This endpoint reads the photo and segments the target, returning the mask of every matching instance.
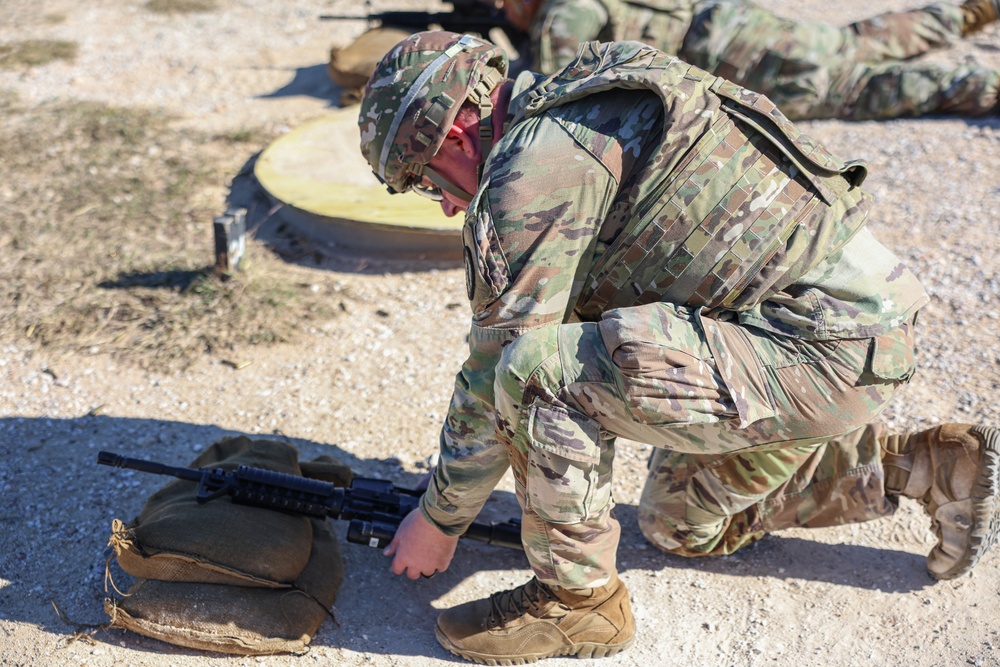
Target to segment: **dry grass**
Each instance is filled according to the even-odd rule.
[[[212,11],[218,8],[218,3],[214,0],[149,0],[145,6],[147,10],[157,13],[166,14],[194,13],[199,12],[207,12]]]
[[[239,163],[268,140],[242,132],[216,138],[170,128],[169,119],[156,114],[89,103],[62,104],[30,109],[19,108],[16,99],[0,97],[0,213],[0,336],[7,341],[26,341],[64,352],[112,353],[143,364],[184,365],[206,352],[220,354],[246,344],[258,344],[290,339],[303,324],[332,317],[333,310],[315,276],[305,276],[300,268],[288,265],[251,239],[247,264],[228,281],[213,274],[212,218],[224,208],[225,188]]]
[[[0,68],[11,69],[43,65],[58,60],[74,61],[78,51],[78,43],[69,41],[32,39],[9,43],[0,45]]]

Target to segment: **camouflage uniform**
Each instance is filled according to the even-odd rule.
[[[741,0],[544,0],[530,29],[535,70],[550,74],[572,60],[580,44],[593,40],[640,40],[711,72],[769,97],[792,119],[824,118],[875,119],[938,113],[951,113],[975,116],[998,112],[999,71],[967,64],[951,67],[906,60],[933,50],[954,44],[963,34],[965,19],[959,6],[939,2],[917,10],[889,13],[842,28],[814,22],[795,22]]]
[[[895,508],[882,487],[883,472],[870,424],[913,371],[913,318],[928,298],[913,274],[863,228],[871,198],[860,186],[866,172],[862,163],[843,163],[797,131],[769,100],[636,42],[584,47],[576,61],[550,80],[525,72],[515,81],[507,131],[493,149],[464,227],[467,285],[473,310],[468,359],[459,374],[441,437],[441,461],[420,506],[426,518],[450,535],[462,533],[510,464],[523,511],[526,553],[539,581],[567,588],[600,587],[613,574],[618,534],[610,486],[617,437],[656,445],[640,511],[642,530],[659,547],[685,555],[727,553],[769,531],[793,525],[820,526],[884,516]]]

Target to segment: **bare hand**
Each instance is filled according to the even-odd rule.
[[[452,559],[459,538],[447,536],[426,520],[419,509],[415,509],[406,516],[400,525],[393,539],[383,552],[387,556],[394,556],[391,567],[392,571],[398,575],[404,574],[411,579],[416,579],[421,576],[430,577],[440,571],[446,570]]]

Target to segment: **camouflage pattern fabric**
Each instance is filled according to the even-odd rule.
[[[773,279],[737,310],[723,305],[706,308],[665,298],[672,282],[653,275],[646,285],[621,284],[599,305],[587,295],[603,274],[616,275],[635,262],[675,256],[676,248],[655,235],[624,244],[626,253],[615,251],[640,218],[648,229],[696,232],[717,213],[728,220],[718,231],[737,240],[749,220],[732,219],[723,195],[698,218],[651,213],[672,199],[662,188],[720,119],[738,113],[745,140],[761,146],[778,142],[799,160],[806,151],[828,168],[806,161],[807,177],[789,157],[783,168],[805,187],[802,204],[820,218],[838,205],[858,192],[853,171],[787,123],[766,99],[752,96],[753,108],[733,102],[708,74],[638,43],[617,43],[596,48],[561,74],[546,80],[525,72],[514,83],[509,129],[493,149],[463,231],[472,314],[468,358],[458,376],[441,437],[441,460],[420,505],[425,517],[448,534],[460,534],[474,518],[508,466],[513,465],[525,511],[524,536],[532,565],[542,582],[570,586],[598,585],[612,566],[618,528],[611,516],[610,478],[617,436],[711,457],[772,442],[792,448],[814,446],[859,428],[874,418],[913,369],[911,318],[928,299],[916,278],[865,229],[848,225],[848,238],[789,236],[787,247],[802,246],[801,270],[788,277],[788,264],[752,247],[746,262]],[[731,165],[740,172],[732,187],[754,193],[757,156]],[[745,212],[766,216],[786,204],[756,193]],[[577,79],[590,79],[597,68],[605,78],[592,87],[570,85]],[[776,489],[788,476],[761,483]],[[708,174],[727,162],[704,164]],[[706,508],[729,501],[706,499]],[[686,542],[694,552],[706,542]],[[792,180],[769,188],[775,194]]]
[[[538,579],[568,588],[602,586],[614,571],[619,527],[610,514],[613,507],[611,483],[616,437],[624,437],[663,448],[655,450],[639,513],[643,533],[660,548],[684,556],[726,554],[773,531],[789,527],[831,525],[883,517],[896,507],[884,494],[880,450],[874,438],[862,444],[854,436],[881,412],[899,385],[912,373],[912,328],[909,324],[883,337],[830,342],[800,341],[708,319],[700,310],[661,303],[609,311],[601,322],[559,325],[527,331],[505,349],[498,367],[496,389],[498,434],[508,449],[517,495],[524,510],[523,538],[529,561]],[[757,400],[772,403],[772,416],[739,429],[737,404],[749,397],[744,388],[755,385]],[[894,378],[884,378],[875,373],[873,347],[900,342]],[[723,373],[719,365],[737,357],[740,371]],[[708,342],[720,336],[735,343],[722,348]]]
[[[865,221],[872,199],[860,186],[868,172],[860,161],[845,164],[797,129],[767,98],[713,76],[641,44],[622,42],[609,49],[590,42],[569,67],[580,76],[570,80],[555,79],[545,85],[545,92],[525,103],[512,105],[514,122],[584,95],[621,88],[646,89],[662,97],[671,122],[663,131],[662,148],[638,174],[637,190],[657,193],[650,205],[637,209],[594,267],[578,299],[577,311],[594,319],[607,308],[667,301],[740,311],[762,301],[794,281],[852,237]],[[676,148],[680,145],[690,146],[682,155]]]
[[[507,75],[507,54],[495,45],[470,35],[463,35],[442,31],[416,33],[400,41],[383,56],[367,83],[359,112],[360,150],[376,176],[394,192],[405,192],[421,177],[422,169],[437,153],[458,113],[463,100],[488,92]]]
[[[999,71],[967,64],[954,67],[908,60],[918,55],[954,44],[963,34],[964,15],[956,4],[936,3],[917,10],[888,13],[844,27],[786,19],[750,3],[734,0],[651,0],[627,2],[620,0],[545,0],[531,29],[535,70],[550,73],[572,61],[580,44],[593,40],[640,40],[747,88],[767,95],[792,119],[821,118],[878,119],[934,113],[951,113],[975,116],[998,112]]]
[[[720,457],[655,448],[650,460],[648,477],[639,503],[639,527],[650,542],[668,552],[685,556],[724,555],[762,538],[765,534],[790,527],[819,527],[866,521],[890,515],[897,507],[897,498],[885,494],[881,450],[876,434],[884,430],[883,424],[870,424],[844,435],[822,443],[782,444],[780,449],[768,450],[766,446],[734,452]],[[730,433],[717,428],[687,429],[691,438],[731,437]]]

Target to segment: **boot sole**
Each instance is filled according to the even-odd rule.
[[[1000,428],[976,426],[969,430],[980,438],[982,443],[982,454],[979,476],[972,491],[973,509],[973,525],[970,532],[969,545],[960,561],[953,567],[942,573],[930,573],[936,578],[942,580],[953,579],[967,574],[995,543],[1000,533],[1000,501],[997,496],[1000,492]]]
[[[622,644],[616,645],[611,645],[588,643],[573,644],[547,653],[527,654],[516,656],[501,656],[478,653],[461,649],[453,644],[440,628],[436,625],[435,634],[440,644],[451,653],[465,659],[481,664],[493,666],[502,666],[521,665],[535,662],[541,659],[564,656],[574,656],[585,659],[611,657],[631,646],[634,641],[634,637]]]

